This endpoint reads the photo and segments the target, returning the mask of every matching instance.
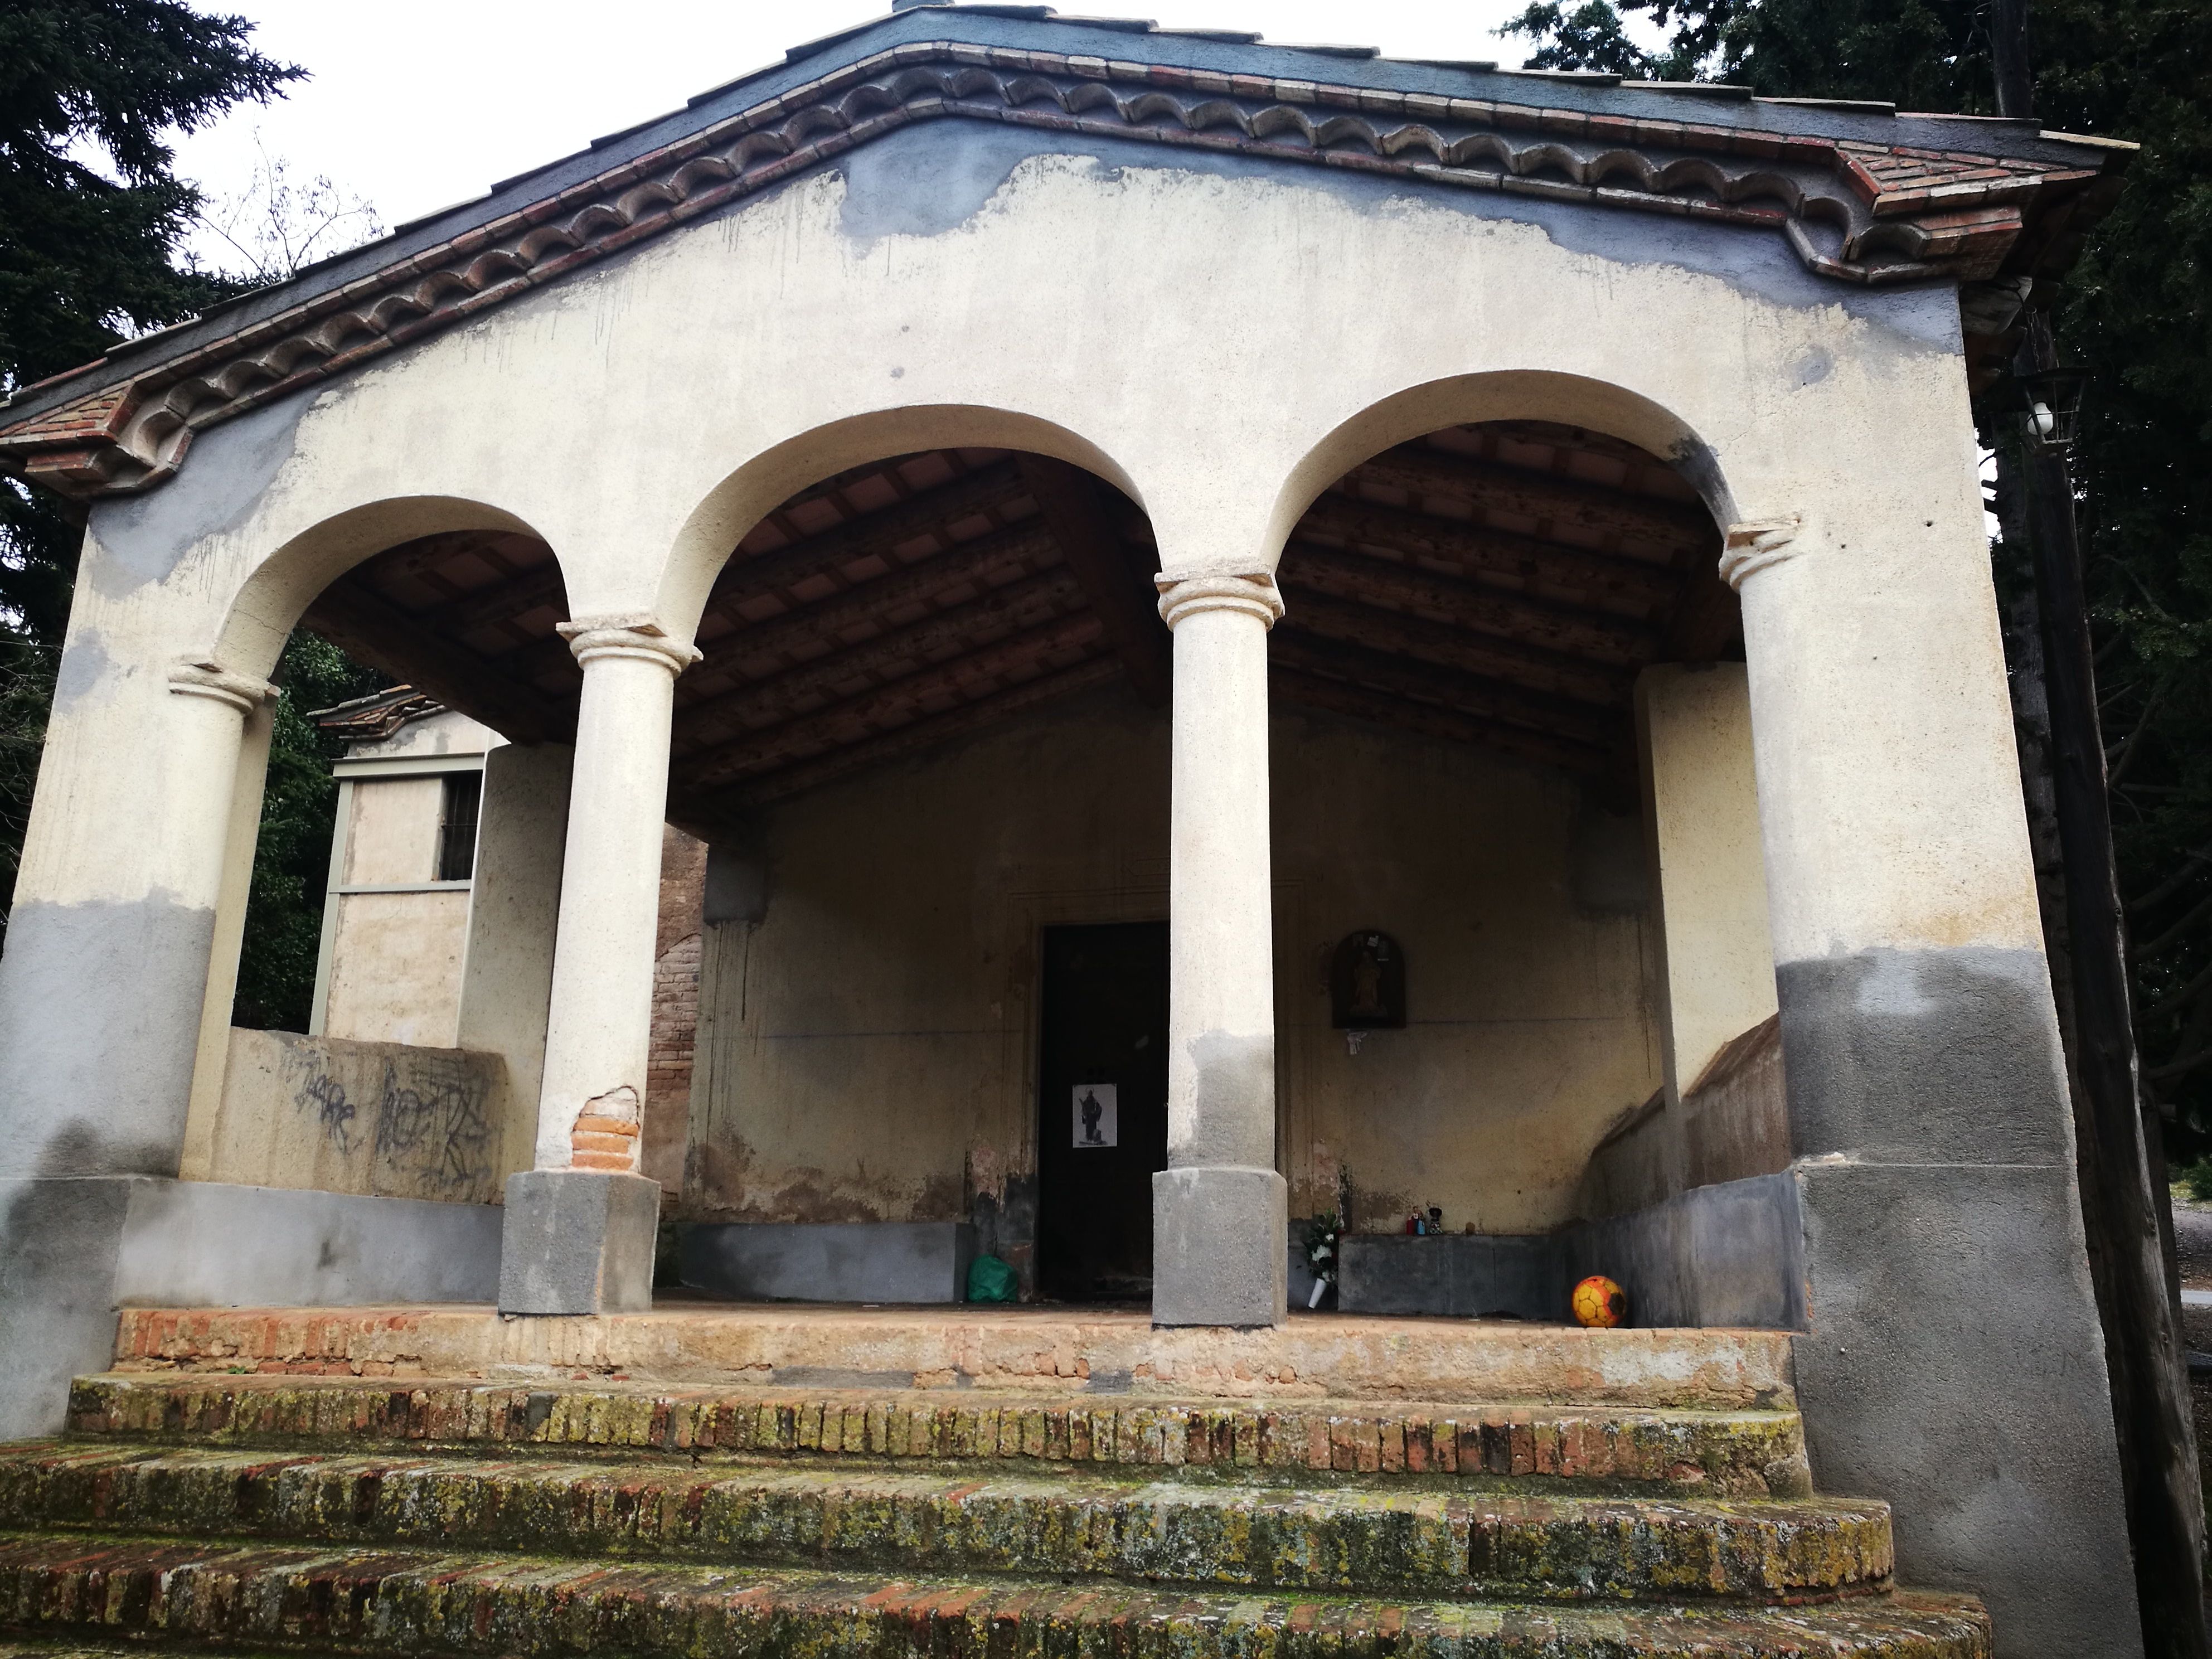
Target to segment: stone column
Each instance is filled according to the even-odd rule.
[[[246,718],[276,695],[267,683],[206,661],[179,662],[168,672],[168,696],[153,704],[122,694],[124,671],[101,666],[98,643],[91,647],[98,696],[81,693],[52,718],[0,975],[0,1332],[37,1334],[35,1340],[0,1340],[0,1439],[58,1431],[71,1375],[104,1368],[112,1357],[117,1254],[132,1202],[143,1188],[175,1178],[182,1155]],[[64,684],[83,665],[73,642],[64,661]]]
[[[1674,1108],[1724,1046],[1774,1016],[1776,1000],[1746,671],[1741,663],[1656,664],[1638,674],[1635,696],[1645,835],[1662,922],[1660,988],[1665,1090]]]
[[[1169,1169],[1154,1176],[1154,1324],[1258,1327],[1285,1321],[1287,1273],[1287,1187],[1277,1170],[1267,635],[1284,607],[1270,575],[1161,575],[1159,611],[1174,634],[1171,787],[1169,1109]]]
[[[1911,1584],[1972,1586],[1991,1609],[1998,1651],[2023,1659],[2132,1659],[2142,1651],[2101,1334],[2087,1267],[2066,1082],[2039,922],[1986,542],[1967,457],[1953,476],[1916,452],[1897,471],[1914,482],[1900,502],[1870,487],[1849,524],[1808,515],[1732,526],[1721,567],[1741,596],[1792,1160],[1802,1224],[1807,1330],[1794,1341],[1796,1377],[1818,1488],[1881,1498],[1894,1504],[1898,1578]]]
[[[659,1198],[658,1184],[636,1173],[649,1047],[652,981],[675,677],[701,654],[648,619],[621,618],[565,623],[562,629],[584,672],[568,823],[533,1170],[508,1178],[500,1297],[502,1312],[568,1315],[648,1309]]]

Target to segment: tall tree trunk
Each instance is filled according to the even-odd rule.
[[[2070,472],[2064,451],[2027,447],[2018,465],[2040,619],[2051,743],[2052,798],[2064,869],[2065,952],[2072,994],[2073,1055],[2083,1207],[2102,1321],[2146,1648],[2159,1659],[2208,1659],[2203,1598],[2204,1510],[2179,1327],[2178,1273],[2160,1127],[2140,1086],[2127,974],[2124,913],[2112,850],[2109,796]],[[2017,368],[2028,374],[2056,366],[2048,313],[2033,313]]]

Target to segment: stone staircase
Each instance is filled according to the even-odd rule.
[[[395,1372],[405,1360],[314,1352],[255,1352],[234,1324],[150,1355],[126,1319],[124,1368],[77,1383],[64,1439],[0,1447],[0,1654],[199,1652],[906,1659],[1362,1659],[1370,1655],[1628,1659],[1628,1656],[1987,1656],[1987,1620],[1972,1600],[1896,1589],[1887,1505],[1812,1495],[1794,1400],[1751,1360],[1649,1347],[1629,1388],[1608,1368],[1623,1352],[1520,1334],[1523,1381],[1552,1367],[1554,1399],[1350,1399],[1332,1386],[1374,1371],[1324,1325],[1287,1361],[1279,1335],[1233,1333],[1214,1366],[1107,1368],[1132,1330],[1016,1328],[1039,1361],[1011,1373],[952,1325],[953,1366],[810,1381],[808,1364],[678,1365],[693,1375],[641,1376],[607,1362],[608,1340],[672,1352],[665,1334],[586,1332],[557,1364],[488,1324],[476,1354],[447,1346],[448,1376]],[[757,1340],[787,1359],[820,1357],[789,1334]],[[1471,1340],[1457,1323],[1436,1328],[1443,1347]],[[1421,1329],[1394,1321],[1389,1340],[1419,1343]]]

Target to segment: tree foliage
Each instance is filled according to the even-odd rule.
[[[0,0],[0,393],[96,360],[119,341],[188,318],[214,301],[291,274],[303,264],[379,232],[373,210],[322,179],[295,184],[283,159],[266,156],[247,190],[214,205],[174,172],[170,136],[198,129],[241,105],[268,100],[305,73],[253,51],[246,19],[198,12],[179,0]],[[304,1028],[309,1009],[336,793],[329,767],[337,750],[306,714],[381,684],[326,643],[302,633],[285,650],[234,1014],[241,1023]],[[14,888],[82,534],[82,516],[52,496],[0,478],[0,941]],[[203,270],[181,251],[197,225],[231,247],[224,269]]]
[[[2036,0],[2029,18],[2035,114],[2046,126],[2141,143],[2120,198],[2051,301],[2063,356],[2094,374],[2075,468],[2112,781],[2117,853],[2130,913],[2131,969],[2146,1085],[2170,1112],[2169,1149],[2185,1160],[2212,1148],[2212,310],[2203,301],[2212,286],[2212,9],[2201,0]],[[1644,46],[1607,0],[1579,5],[1532,4],[1510,27],[1536,42],[1529,67],[1602,70],[1638,78],[1705,78],[1742,84],[1762,94],[1895,100],[1902,108],[1985,115],[1995,108],[1986,6],[1966,0],[1622,0]],[[2025,586],[2026,550],[2000,540],[1992,547],[2001,586]]]

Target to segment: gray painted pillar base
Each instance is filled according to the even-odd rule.
[[[134,1195],[139,1188],[174,1185],[159,1177],[117,1176],[0,1180],[0,1441],[57,1434],[64,1427],[70,1382],[76,1376],[106,1370],[112,1366],[117,1325],[115,1285],[117,1263]]]
[[[657,1182],[628,1173],[556,1170],[518,1172],[506,1182],[498,1307],[505,1314],[582,1315],[649,1311],[660,1189]]]
[[[1283,1243],[1288,1229],[1286,1182],[1273,1169],[1217,1165],[1174,1168],[1153,1174],[1154,1248],[1152,1322],[1155,1326],[1218,1326],[1249,1328],[1280,1325],[1286,1318],[1287,1260]]]

